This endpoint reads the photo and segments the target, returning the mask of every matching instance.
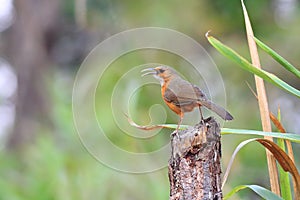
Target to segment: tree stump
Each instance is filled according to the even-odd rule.
[[[221,179],[221,167],[220,163],[221,155],[221,144],[220,140],[221,138],[219,124],[211,117],[204,120],[194,126],[176,133],[176,131],[172,133],[171,139],[172,153],[168,167],[169,171],[170,191],[170,200],[194,200],[198,199],[205,200],[222,200]]]

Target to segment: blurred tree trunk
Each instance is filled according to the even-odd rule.
[[[14,129],[8,139],[8,148],[13,149],[20,149],[25,145],[33,141],[37,133],[45,128],[49,128],[49,111],[51,106],[47,92],[46,81],[45,77],[49,76],[50,70],[50,64],[48,54],[49,46],[51,46],[51,31],[55,30],[56,23],[58,22],[59,0],[15,0],[14,2],[16,13],[16,19],[8,33],[8,56],[11,63],[15,68],[18,80],[18,87],[16,99],[16,112]]]

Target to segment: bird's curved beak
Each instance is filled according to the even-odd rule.
[[[156,75],[157,73],[157,71],[153,68],[148,68],[141,71],[142,74],[143,72],[142,77],[148,75]]]

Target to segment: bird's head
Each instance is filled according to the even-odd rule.
[[[166,66],[160,66],[153,68],[149,68],[142,70],[142,76],[151,75],[152,75],[157,79],[159,80],[161,84],[165,83],[167,81],[173,76],[178,76],[175,70],[170,67]]]

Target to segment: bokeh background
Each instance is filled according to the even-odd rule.
[[[186,2],[175,0],[158,1],[84,0],[38,0],[1,0],[0,9],[0,131],[0,199],[161,199],[169,199],[169,185],[166,168],[149,173],[137,174],[119,172],[96,160],[83,146],[74,126],[72,108],[72,90],[76,75],[83,61],[90,51],[102,41],[119,32],[135,28],[149,26],[169,28],[186,34],[201,44],[214,60],[223,78],[227,101],[227,108],[235,117],[234,121],[224,124],[224,127],[261,130],[260,118],[256,99],[247,85],[255,87],[253,76],[239,68],[233,63],[225,58],[209,45],[204,35],[210,29],[212,34],[247,58],[249,57],[240,0],[225,1],[193,0]],[[174,62],[175,68],[180,69],[178,58],[165,52],[157,54],[149,50],[124,56],[112,63],[101,79],[102,87],[97,89],[95,96],[97,100],[95,106],[98,119],[104,127],[107,137],[117,146],[128,151],[139,152],[151,152],[169,142],[171,130],[164,130],[150,139],[138,139],[125,134],[118,126],[112,117],[110,97],[114,86],[123,75],[133,67],[144,64],[150,60],[161,63]],[[296,0],[254,0],[245,2],[249,13],[256,36],[266,43],[295,65],[299,67],[300,25],[300,2]],[[245,147],[238,155],[227,183],[224,189],[224,194],[239,184],[256,184],[269,188],[267,167],[264,149],[257,144],[252,143]],[[277,114],[277,107],[281,108],[282,122],[288,132],[300,134],[300,104],[299,99],[267,83],[266,86],[270,110]],[[138,98],[134,96],[129,109],[133,118],[141,124],[150,124],[149,107],[154,104],[161,104],[167,118],[165,123],[177,123],[178,117],[166,108],[161,99],[158,84],[137,90]],[[275,74],[296,88],[300,90],[300,81],[281,67],[262,51],[260,51],[262,66],[267,70]],[[242,141],[250,137],[227,135],[222,137],[223,172],[235,147]],[[231,199],[255,199],[258,197],[250,191],[245,190],[238,193]],[[300,151],[299,144],[293,144],[297,166],[300,166]],[[111,154],[112,159],[121,159],[119,155]],[[133,86],[124,84],[124,90]],[[186,119],[185,124],[193,124]],[[154,115],[152,123],[156,123]],[[200,79],[196,84],[201,85]]]

